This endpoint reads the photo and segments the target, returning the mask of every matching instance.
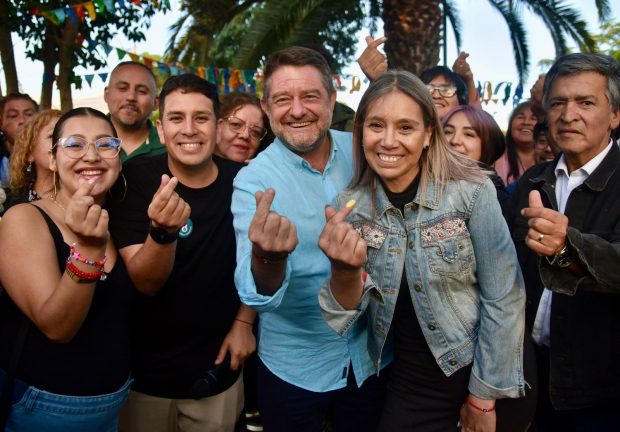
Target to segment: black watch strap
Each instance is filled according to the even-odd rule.
[[[179,235],[179,230],[170,233],[163,228],[159,227],[154,227],[151,221],[149,232],[150,237],[158,244],[168,244],[172,243],[178,239]]]

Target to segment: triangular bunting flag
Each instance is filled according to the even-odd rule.
[[[179,68],[174,66],[170,66],[170,74],[173,76],[177,76],[179,73]]]
[[[92,82],[94,77],[94,74],[87,74],[89,75],[84,75],[84,77],[90,88],[92,86]]]
[[[123,59],[127,53],[127,52],[119,48],[116,48],[116,50],[117,56],[119,61]]]
[[[140,58],[140,56],[134,53],[128,53],[128,54],[132,61],[137,62],[139,62]]]
[[[78,4],[74,6],[73,7],[77,16],[80,20],[80,22],[84,22],[86,14],[86,9],[84,5],[82,4]]]
[[[103,48],[106,55],[106,56],[110,56],[109,55],[113,48],[110,46],[106,44],[101,44],[102,48]]]
[[[103,0],[105,7],[106,10],[111,13],[114,12],[115,9],[114,4],[114,0]]]
[[[94,4],[90,1],[85,3],[84,4],[84,5],[89,15],[89,17],[91,21],[95,21],[96,19],[96,14]]]
[[[108,73],[99,73],[98,76],[99,76],[103,83],[107,83]]]
[[[144,63],[148,68],[152,68],[154,60],[153,59],[149,57],[144,56],[142,57],[144,62]]]
[[[65,12],[64,10],[59,8],[60,9],[55,9],[51,11],[51,15],[52,13],[56,18],[56,19],[59,24],[63,24],[65,22],[66,16]]]
[[[67,8],[66,7],[65,12],[68,17],[74,24],[78,24],[79,23],[79,19],[75,12],[73,8]]]

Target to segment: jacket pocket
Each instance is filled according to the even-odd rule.
[[[430,224],[423,227],[421,233],[423,246],[429,265],[430,269],[433,273],[460,278],[466,274],[468,269],[472,271],[473,261],[473,247],[471,243],[470,235],[465,222],[462,218],[455,216],[451,216],[434,220]]]
[[[367,245],[367,260],[365,270],[370,273],[373,271],[374,265],[378,255],[379,255],[379,251],[389,234],[389,229],[378,225],[363,221],[353,222],[352,225],[365,241]]]

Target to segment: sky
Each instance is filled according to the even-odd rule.
[[[502,17],[489,4],[486,0],[457,0],[456,4],[461,16],[462,26],[462,49],[470,54],[468,60],[474,73],[474,78],[483,83],[488,81],[495,85],[503,81],[513,82],[513,90],[518,80],[508,29]],[[169,28],[179,16],[179,0],[171,0],[172,11],[165,14],[160,13],[153,17],[150,28],[145,31],[146,40],[136,44],[129,41],[121,34],[115,36],[110,45],[131,52],[140,53],[145,52],[162,55],[167,45],[170,33]],[[527,33],[531,59],[529,76],[524,92],[524,98],[529,97],[529,89],[544,70],[536,65],[542,59],[552,59],[555,55],[552,40],[542,20],[523,9],[523,15]],[[13,40],[21,91],[28,93],[35,99],[39,98],[42,73],[42,66],[40,62],[33,62],[25,58],[24,53],[26,46],[14,33]],[[102,96],[105,85],[97,75],[90,86],[84,81],[82,89],[73,91],[74,106],[91,106],[105,111],[106,107]],[[355,62],[343,71],[345,75],[361,77],[362,85],[361,91],[351,93],[347,90],[338,93],[338,99],[355,109],[367,85],[357,64]],[[592,33],[597,33],[599,29],[594,0],[566,1],[579,10],[588,23],[589,29]],[[482,107],[493,115],[501,126],[505,128],[512,105],[510,100],[505,106],[501,103],[486,105]],[[75,72],[79,74],[109,72],[119,61],[114,50],[108,57],[108,66],[97,71],[78,68]],[[458,54],[453,34],[449,28],[448,37],[448,66],[452,65]],[[620,18],[620,2],[612,2],[612,17],[616,20]],[[358,56],[365,47],[364,37],[368,32],[362,31],[359,35]],[[59,107],[58,91],[54,92],[53,107]],[[351,78],[344,78],[343,83],[346,87],[351,88]],[[379,31],[374,37],[381,36],[383,31]]]

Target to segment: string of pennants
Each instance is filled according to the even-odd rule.
[[[255,93],[262,97],[262,71],[253,69],[220,68],[216,67],[172,65],[165,63],[145,55],[139,55],[119,48],[115,48],[104,44],[98,44],[88,41],[94,45],[103,47],[107,57],[114,49],[120,62],[127,56],[134,62],[142,62],[148,67],[159,72],[163,77],[192,73],[217,85],[221,95],[237,91]],[[511,99],[514,106],[523,98],[523,84],[517,84],[513,93],[513,83],[504,80],[494,85],[491,81],[479,82],[476,89],[480,95],[482,103],[486,104],[493,103],[506,105]],[[103,83],[107,83],[109,72],[81,75],[90,87],[95,77],[99,77]],[[350,94],[361,91],[362,80],[357,76],[351,76],[351,83],[349,89]],[[343,77],[335,75],[334,82],[337,90],[346,92],[347,88],[343,83]]]
[[[60,8],[42,10],[37,7],[31,8],[30,14],[43,16],[55,25],[62,25],[68,18],[75,23],[84,22],[87,15],[91,21],[94,21],[98,14],[105,15],[109,13],[113,13],[116,9],[114,3],[115,0],[93,0],[86,2],[68,5]],[[122,9],[127,9],[127,2],[139,6],[144,2],[141,0],[117,0]],[[157,9],[162,8],[158,0],[150,0]],[[163,5],[170,10],[170,5],[169,0],[162,0]]]

